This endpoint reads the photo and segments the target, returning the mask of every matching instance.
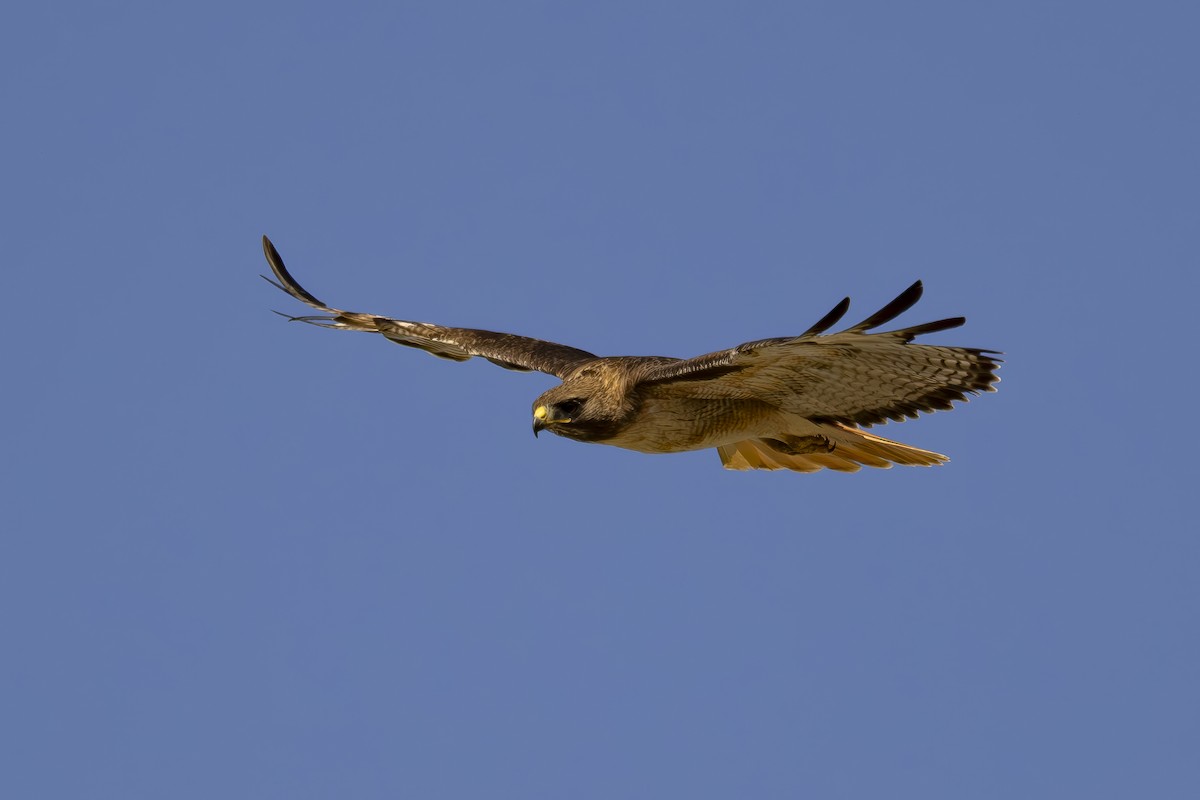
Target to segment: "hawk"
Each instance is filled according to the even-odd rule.
[[[459,362],[478,356],[510,370],[547,372],[563,381],[533,401],[533,433],[545,430],[576,441],[606,444],[646,453],[667,453],[715,448],[726,469],[765,469],[858,471],[862,465],[887,469],[894,465],[931,466],[949,461],[946,456],[880,437],[861,428],[916,417],[919,413],[950,409],[969,394],[995,390],[998,351],[911,343],[917,336],[960,327],[966,318],[956,317],[885,332],[873,332],[913,306],[924,292],[919,280],[878,311],[857,324],[833,334],[825,334],[849,309],[848,297],[799,336],[763,339],[688,359],[661,357],[600,357],[575,347],[507,333],[443,326],[333,308],[320,301],[291,277],[274,245],[264,235],[262,247],[276,279],[264,278],[292,297],[323,313],[287,318],[329,328],[377,333],[391,341]]]

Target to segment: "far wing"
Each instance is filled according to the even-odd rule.
[[[329,328],[377,333],[396,343],[421,349],[440,357],[462,362],[477,355],[505,368],[524,371],[536,370],[564,378],[573,369],[582,363],[596,358],[594,354],[572,347],[538,339],[504,333],[473,329],[448,327],[427,323],[400,320],[371,314],[345,311],[327,306],[306,290],[291,276],[271,241],[264,235],[263,242],[264,253],[277,280],[265,279],[298,300],[324,313],[317,315],[297,316],[283,315],[290,319]]]
[[[920,413],[952,408],[952,402],[966,400],[968,394],[993,390],[999,361],[994,350],[911,344],[916,336],[959,327],[966,319],[959,316],[888,332],[870,333],[873,329],[890,321],[916,303],[924,290],[919,280],[889,304],[860,323],[835,334],[821,335],[844,315],[849,306],[848,297],[801,336],[760,340],[694,358],[655,366],[644,372],[642,382],[697,397],[762,399],[789,413],[812,419],[864,425],[915,417]]]

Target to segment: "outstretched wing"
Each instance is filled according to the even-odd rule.
[[[563,378],[581,363],[597,358],[594,354],[575,348],[538,339],[491,331],[448,327],[427,323],[400,320],[366,313],[350,312],[328,306],[304,289],[289,273],[273,244],[265,235],[263,241],[264,253],[277,280],[265,279],[298,300],[324,313],[317,315],[296,316],[284,315],[290,319],[329,328],[377,333],[396,343],[421,349],[440,357],[462,362],[477,355],[505,368],[523,371],[537,370]]]
[[[924,288],[919,280],[889,304],[860,323],[835,334],[822,335],[849,310],[848,297],[801,336],[752,341],[727,350],[648,368],[642,380],[696,397],[761,399],[784,411],[813,420],[868,425],[914,417],[920,413],[952,408],[952,402],[966,400],[968,394],[994,390],[999,362],[997,351],[910,343],[917,336],[958,327],[966,321],[960,316],[887,332],[871,333],[916,304]]]

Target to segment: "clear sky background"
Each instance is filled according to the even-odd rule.
[[[10,798],[1184,798],[1200,786],[1200,547],[1195,520],[1195,314],[1200,223],[1200,14],[1191,3],[1013,2],[1002,3],[125,3],[21,4],[0,25],[0,255],[5,303],[0,621],[0,795]],[[262,280],[261,234],[269,233],[300,280],[332,304],[420,320],[521,332],[608,354],[696,355],[756,338],[800,333],[847,293],[857,320],[921,277],[927,292],[908,324],[965,313],[968,324],[933,341],[1006,351],[1000,392],[881,433],[952,456],[949,466],[842,474],[727,473],[713,451],[655,457],[530,434],[530,402],[555,379],[439,360],[374,338],[290,325],[268,312],[303,310]]]

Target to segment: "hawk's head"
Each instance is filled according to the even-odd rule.
[[[618,379],[620,372],[605,368],[606,364],[598,363],[586,367],[569,377],[564,383],[545,392],[533,403],[533,430],[535,435],[544,429],[568,438],[591,442],[602,441],[615,435],[633,415],[634,410],[625,389],[625,381]]]

